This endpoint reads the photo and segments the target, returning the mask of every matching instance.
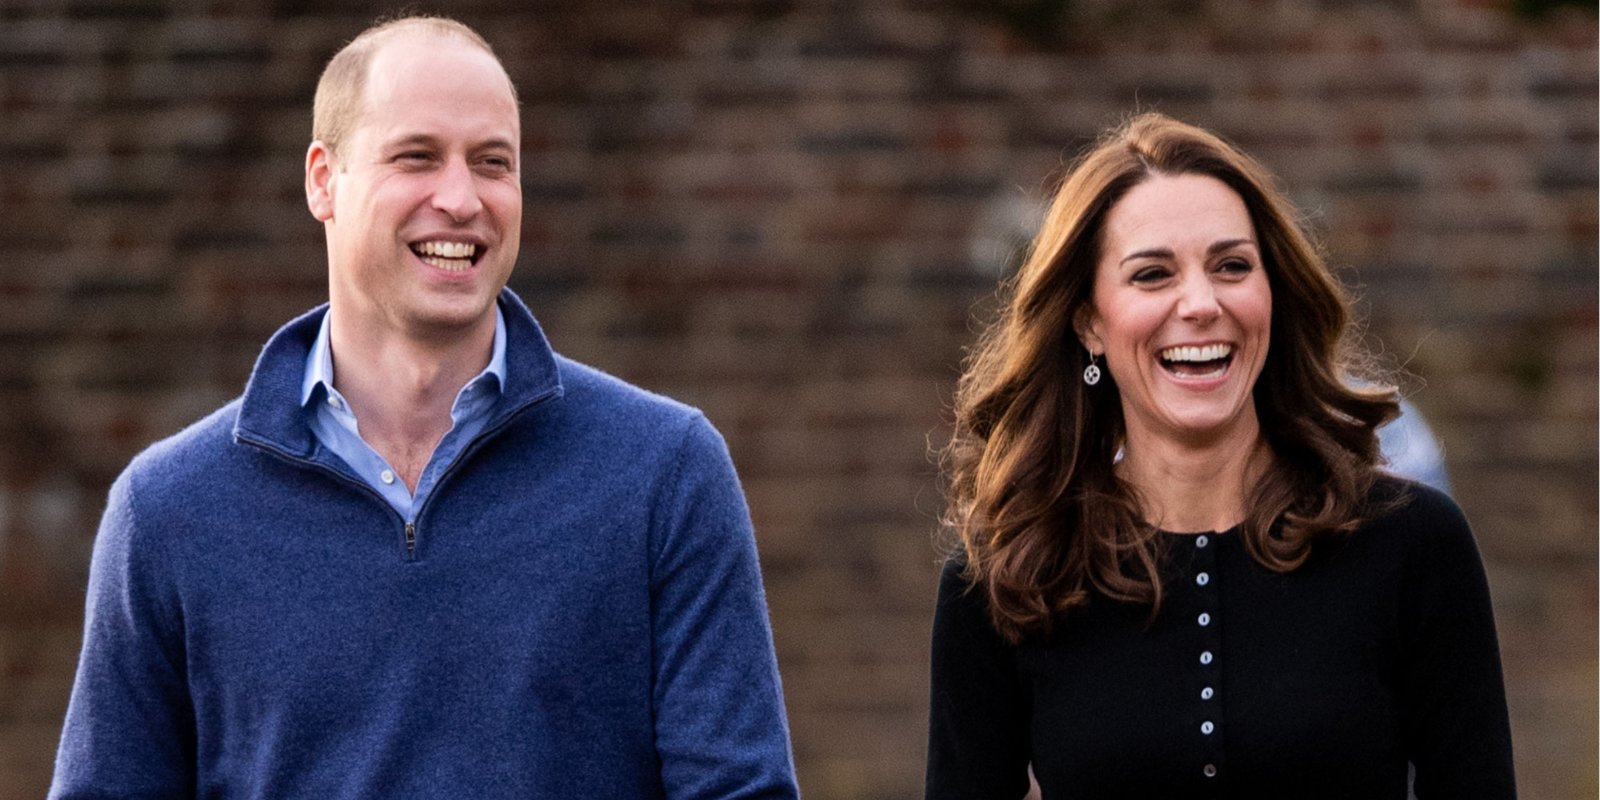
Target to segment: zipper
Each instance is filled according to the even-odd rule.
[[[318,470],[357,487],[377,500],[390,514],[404,523],[405,556],[408,561],[414,560],[417,534],[416,522],[405,520],[376,489],[360,479],[346,474],[333,467],[291,453],[265,440],[239,433],[239,439],[292,463]],[[552,388],[530,399],[521,405],[505,413],[497,424],[487,427],[462,449],[441,474],[423,505],[414,509],[413,519],[420,519],[427,506],[459,464],[528,409],[558,395],[559,389]]]
[[[289,452],[267,441],[242,434],[237,438],[247,443],[291,463],[322,472],[357,488],[373,498],[393,517],[403,522],[405,527],[407,546],[407,555],[410,556],[414,547],[414,524],[405,520],[376,489],[358,478],[347,474],[334,467]]]

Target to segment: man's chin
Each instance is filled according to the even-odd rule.
[[[472,297],[448,298],[448,302],[434,302],[418,304],[406,310],[399,321],[402,328],[415,338],[426,341],[445,342],[471,336],[478,333],[486,326],[492,328],[496,293],[483,297]]]

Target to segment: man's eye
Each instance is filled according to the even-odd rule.
[[[430,154],[424,151],[408,151],[400,153],[396,157],[396,161],[409,162],[424,162],[431,158]]]

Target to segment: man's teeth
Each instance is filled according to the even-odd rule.
[[[424,262],[447,271],[464,271],[472,267],[472,259],[476,253],[477,246],[471,243],[442,241],[429,241],[414,245],[413,249]]]
[[[476,252],[476,245],[470,243],[442,241],[430,241],[420,243],[414,247],[420,255],[426,256],[430,255],[453,259],[472,258]]]
[[[1233,348],[1228,344],[1213,344],[1202,346],[1177,346],[1164,349],[1159,354],[1163,360],[1177,362],[1206,362],[1218,360],[1229,356]]]

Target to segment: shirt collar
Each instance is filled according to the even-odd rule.
[[[334,376],[330,337],[330,313],[324,313],[316,337],[306,357],[299,402],[303,408],[312,402],[318,385],[324,387],[324,394],[332,396]],[[506,353],[506,320],[500,305],[495,303],[495,329],[490,360],[486,368],[465,385],[470,385],[484,381],[486,377],[492,377],[497,389],[503,390],[505,385]]]
[[[291,457],[307,458],[314,452],[316,440],[304,419],[305,407],[295,402],[304,382],[308,354],[328,305],[323,304],[288,322],[271,337],[261,351],[236,407],[233,435],[238,442],[280,452]],[[497,307],[504,315],[506,330],[505,365],[500,398],[491,411],[491,428],[521,414],[540,402],[563,397],[562,368],[541,328],[521,299],[508,287],[501,290]]]

